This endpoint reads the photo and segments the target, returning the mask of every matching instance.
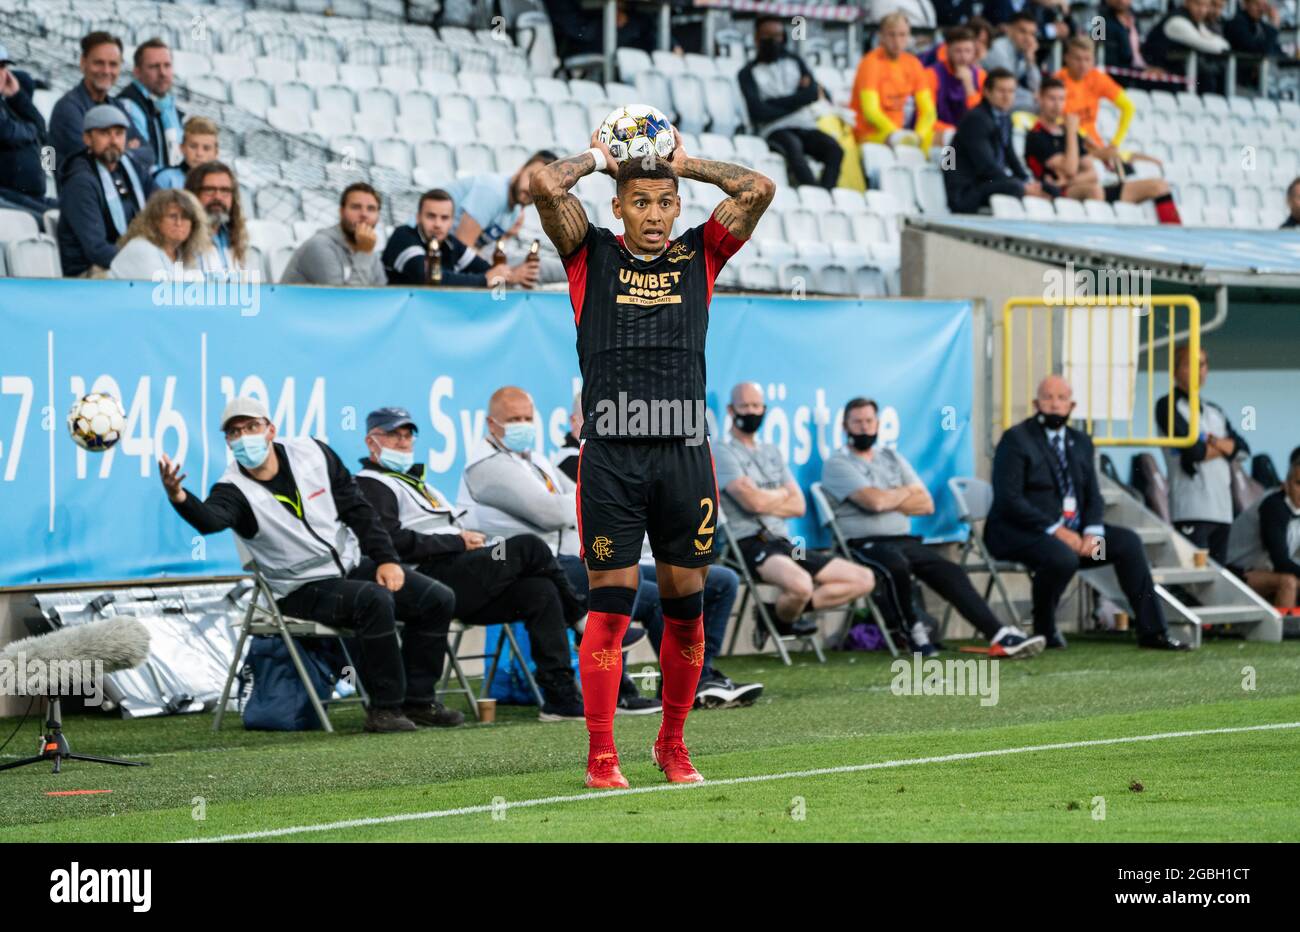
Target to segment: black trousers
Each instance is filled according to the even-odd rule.
[[[781,155],[786,161],[791,174],[798,185],[817,185],[829,190],[835,187],[839,177],[844,151],[839,142],[830,135],[815,129],[783,129],[772,132],[767,138],[769,148]],[[821,177],[817,178],[813,173],[807,155],[823,164]]]
[[[913,574],[954,606],[958,613],[988,639],[992,639],[1003,626],[971,583],[967,572],[958,565],[925,546],[916,538],[908,536],[863,538],[848,541],[851,547],[865,562],[885,568],[909,626],[917,620],[913,608]]]
[[[977,213],[981,207],[988,206],[992,195],[997,194],[1004,194],[1016,197],[1022,197],[1025,182],[1015,178],[1007,177],[979,182],[967,188],[949,194],[949,209],[955,213]]]
[[[1046,635],[1055,631],[1055,612],[1061,596],[1078,570],[1095,567],[1098,563],[1113,565],[1121,588],[1134,610],[1137,633],[1143,637],[1156,635],[1166,630],[1165,618],[1156,594],[1145,551],[1138,535],[1128,528],[1105,524],[1105,546],[1097,558],[1079,556],[1060,540],[1045,534],[1042,540],[999,557],[1024,563],[1033,573],[1032,591],[1034,628],[1036,633]]]
[[[1231,525],[1226,523],[1199,521],[1191,522],[1175,522],[1176,529],[1199,548],[1208,550],[1211,558],[1221,565],[1226,565],[1228,542]]]
[[[419,571],[450,588],[454,596],[456,616],[465,624],[484,625],[522,621],[529,635],[530,650],[540,681],[571,671],[566,627],[586,613],[585,601],[579,598],[545,541],[533,534],[523,534],[477,549],[440,558],[422,565]]]
[[[309,582],[278,601],[281,612],[353,632],[361,654],[357,659],[374,708],[398,708],[405,704],[426,704],[434,701],[445,658],[449,626],[454,614],[454,595],[448,587],[406,567],[404,587],[392,593],[375,581],[377,564],[367,557],[348,576]],[[406,625],[400,639],[396,626],[398,619]]]

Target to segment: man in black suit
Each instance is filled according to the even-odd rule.
[[[993,193],[1014,196],[1045,196],[1041,185],[1034,181],[1017,156],[1012,145],[1011,110],[1014,104],[1017,84],[1014,74],[1005,68],[993,68],[987,75],[980,104],[968,111],[959,124],[951,142],[955,159],[952,168],[943,172],[949,208],[956,213],[975,213],[988,204]]]
[[[1121,587],[1134,611],[1139,647],[1185,651],[1187,646],[1169,638],[1141,540],[1132,530],[1103,522],[1104,505],[1094,463],[1093,446],[1087,434],[1066,426],[1075,404],[1069,383],[1060,375],[1051,375],[1039,385],[1035,405],[1038,413],[1008,430],[999,441],[993,462],[993,501],[984,532],[986,545],[996,558],[1021,562],[1031,569],[1035,634],[1046,635],[1048,647],[1065,648],[1066,642],[1055,626],[1055,609],[1076,571],[1103,563],[1113,565]]]

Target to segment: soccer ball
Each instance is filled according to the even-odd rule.
[[[598,139],[607,146],[617,162],[622,163],[631,158],[643,158],[650,156],[666,160],[671,154],[675,146],[672,126],[665,115],[654,107],[646,105],[630,105],[615,109],[605,119],[600,127]]]
[[[93,392],[75,402],[68,416],[68,428],[73,440],[82,448],[92,452],[102,452],[114,446],[120,439],[126,428],[126,415],[121,405],[111,394]]]

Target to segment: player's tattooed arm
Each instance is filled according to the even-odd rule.
[[[682,148],[680,135],[674,127],[676,145],[669,162],[680,177],[708,182],[721,188],[729,197],[718,205],[712,215],[737,239],[747,239],[753,232],[759,220],[774,197],[776,184],[762,173],[736,164],[695,158],[686,155]]]
[[[588,219],[580,201],[569,192],[580,178],[597,170],[594,156],[588,151],[566,158],[557,160],[534,171],[530,181],[530,190],[544,229],[561,256],[567,256],[582,243],[588,224]],[[598,140],[598,131],[592,135],[592,147],[603,151],[606,161],[605,172],[612,175],[616,169],[616,163],[606,145]]]

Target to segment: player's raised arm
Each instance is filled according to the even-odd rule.
[[[545,232],[561,256],[567,256],[583,241],[588,224],[588,219],[580,201],[569,192],[581,177],[599,170],[614,176],[618,166],[607,146],[597,138],[598,131],[592,135],[592,148],[577,155],[557,160],[534,172],[531,179],[530,190]],[[597,152],[605,164],[598,165]]]
[[[693,179],[715,184],[730,196],[715,208],[713,215],[732,235],[741,240],[749,238],[762,215],[774,197],[776,187],[774,181],[758,171],[731,163],[693,158],[685,153],[680,135],[674,127],[675,147],[668,162],[681,178]]]

